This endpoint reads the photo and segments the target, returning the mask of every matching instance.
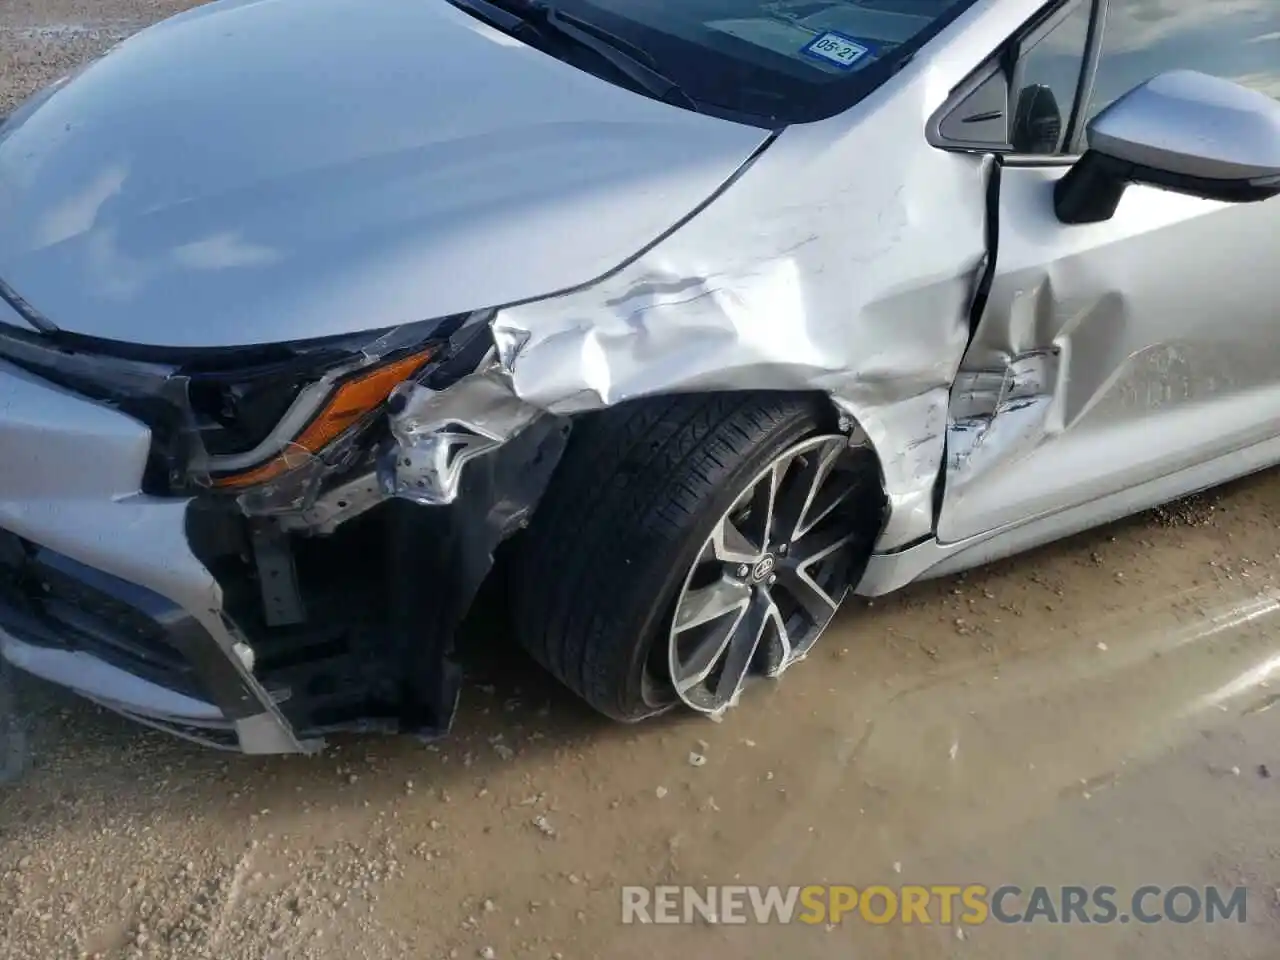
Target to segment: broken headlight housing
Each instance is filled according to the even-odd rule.
[[[64,387],[130,414],[152,429],[152,446],[143,488],[153,495],[181,496],[209,492],[237,495],[248,511],[268,513],[300,508],[318,493],[324,479],[346,475],[371,463],[373,449],[385,433],[385,404],[395,387],[411,378],[439,380],[468,373],[491,346],[487,312],[452,316],[358,335],[265,346],[176,350],[120,344],[56,331],[40,334],[6,328],[0,331],[0,358]]]

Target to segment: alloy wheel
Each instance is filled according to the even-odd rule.
[[[677,697],[693,710],[716,714],[733,705],[745,685],[754,676],[776,676],[810,651],[850,588],[850,578],[863,537],[853,495],[858,486],[848,468],[850,449],[847,436],[822,434],[786,449],[755,477],[715,525],[687,575],[677,597],[667,644],[669,677]]]

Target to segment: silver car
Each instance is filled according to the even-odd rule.
[[[446,731],[459,693],[453,641],[477,605],[499,605],[535,659],[603,714],[633,721],[679,705],[717,716],[756,678],[778,676],[807,655],[849,591],[871,596],[982,563],[1280,462],[1280,200],[1280,62],[1280,3],[1245,0],[220,0],[149,29],[24,105],[0,127],[0,647],[4,661],[140,720],[201,741],[258,753],[315,750],[328,730]]]

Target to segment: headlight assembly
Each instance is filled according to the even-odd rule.
[[[190,495],[201,491],[237,495],[252,513],[296,508],[316,493],[322,478],[367,464],[384,424],[385,404],[395,387],[412,378],[439,378],[446,370],[465,375],[489,347],[488,312],[455,316],[352,336],[286,344],[223,349],[176,350],[111,343],[59,332],[40,334],[0,327],[0,357],[30,372],[134,416],[151,428],[153,443],[143,490],[156,495]]]
[[[219,409],[219,418],[201,430],[202,438],[223,440],[227,435],[252,433],[241,424],[271,425],[263,441],[247,451],[236,453],[215,453],[205,444],[210,485],[220,489],[241,489],[270,481],[323,452],[350,431],[358,430],[382,405],[396,386],[419,372],[438,350],[438,346],[427,346],[389,359],[383,358],[338,375],[327,374],[307,385],[242,382],[221,388],[217,393],[231,402]],[[190,385],[193,399],[199,387],[208,389],[209,381],[192,379]],[[281,396],[295,395],[292,403],[282,411],[280,405]]]

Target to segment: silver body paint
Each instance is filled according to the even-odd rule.
[[[597,278],[669,229],[715,191],[767,139],[766,131],[675,109],[609,84],[495,31],[442,1],[365,0],[254,0],[203,7],[133,36],[0,135],[0,276],[60,329],[134,343],[200,347],[278,342],[374,329],[547,294]]]
[[[641,257],[596,283],[567,294],[500,311],[494,322],[500,353],[520,399],[564,415],[654,394],[737,389],[812,390],[825,392],[861,427],[880,457],[891,514],[880,543],[890,549],[921,539],[932,530],[932,493],[943,458],[949,391],[968,338],[969,308],[985,259],[987,158],[933,149],[920,134],[926,119],[986,53],[990,10],[960,19],[940,43],[949,56],[921,57],[859,106],[828,121],[790,127],[746,169],[724,195]]]
[[[490,360],[481,369],[444,391],[433,391],[417,384],[399,387],[405,407],[390,418],[391,432],[396,442],[397,462],[382,484],[385,492],[427,506],[451,505],[457,499],[463,471],[470,461],[485,455],[515,436],[534,420],[545,415],[545,411],[514,396],[502,366]]]
[[[985,425],[967,448],[956,442],[937,533],[943,542],[957,541],[1099,498],[1274,437],[1280,407],[1280,324],[1275,323],[1274,304],[1280,301],[1280,271],[1275,270],[1277,204],[1231,206],[1142,187],[1128,190],[1113,221],[1063,229],[1046,201],[1061,170],[1014,168],[1004,171],[1001,187],[1001,252],[987,310],[963,365],[955,402],[987,407]],[[988,402],[963,388],[968,378],[1004,372],[1006,395]],[[1228,284],[1188,287],[1168,281],[1176,275],[1231,278]]]
[[[0,654],[19,667],[77,691],[105,705],[147,718],[188,727],[233,730],[243,751],[257,753],[296,752],[310,747],[297,739],[234,648],[240,640],[221,615],[222,591],[214,577],[193,554],[185,536],[186,501],[151,498],[138,492],[149,447],[149,430],[130,418],[62,390],[0,360],[0,450],[7,451],[0,459],[0,527],[129,583],[144,585],[193,617],[224,652],[263,707],[258,714],[227,723],[217,707],[179,695],[80,652],[40,649],[0,630]],[[0,302],[0,322],[16,322],[16,315]]]
[[[379,483],[365,476],[281,522],[322,534],[390,495],[438,509],[455,501],[464,460],[500,446],[540,415],[570,416],[650,395],[746,389],[826,393],[856,438],[877,450],[890,512],[859,591],[878,595],[925,576],[961,569],[1280,461],[1280,347],[1277,201],[1237,207],[1133,186],[1110,222],[1069,228],[1055,219],[1051,193],[1067,166],[1004,166],[997,211],[987,207],[994,157],[929,146],[923,128],[954,88],[1043,5],[1042,0],[983,0],[958,19],[884,87],[841,116],[784,130],[766,148],[764,131],[680,111],[611,86],[504,38],[443,4],[372,0],[335,31],[339,0],[250,0],[207,7],[136,37],[0,133],[0,276],[59,328],[106,338],[172,346],[240,345],[355,331],[494,306],[495,361],[442,393],[410,387],[390,426],[403,458]],[[187,504],[140,495],[148,431],[137,422],[0,364],[0,450],[39,450],[34,458],[0,458],[0,526],[162,595],[192,613],[234,657],[217,582],[191,553],[181,523]],[[42,662],[10,636],[0,646],[5,658],[127,712],[156,720],[210,721],[208,705],[178,703],[72,661]],[[239,729],[241,746],[261,752],[302,748],[272,708]],[[442,75],[470,87],[467,100],[421,95]],[[200,80],[230,57],[242,66],[220,72],[217,96]],[[990,268],[990,293],[974,328],[975,293]],[[993,265],[986,230],[994,211],[1001,239]],[[0,303],[0,323],[24,323]]]

